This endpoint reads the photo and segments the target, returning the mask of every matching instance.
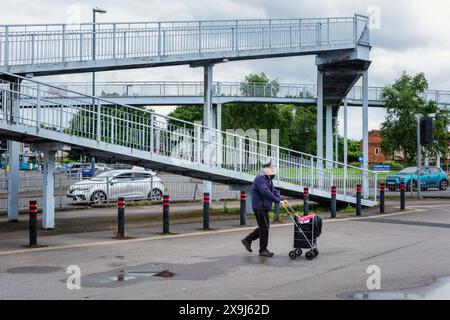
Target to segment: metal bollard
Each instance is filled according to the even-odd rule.
[[[29,245],[30,247],[35,246],[37,246],[37,211],[38,213],[37,206],[37,201],[30,201],[29,204]]]
[[[164,195],[163,198],[163,233],[166,234],[170,233],[170,228],[169,213],[170,199],[169,195]]]
[[[385,185],[386,184],[382,183],[380,185],[380,213],[385,213]]]
[[[331,188],[331,219],[336,218],[336,210],[337,206],[336,201],[337,191],[337,187],[333,186]]]
[[[304,216],[307,216],[309,213],[309,196],[310,198],[309,192],[309,188],[304,188],[303,201],[304,199]]]
[[[361,216],[362,212],[362,206],[361,202],[362,198],[362,187],[361,185],[357,185],[357,197],[356,210],[356,214],[357,216]]]
[[[406,204],[405,183],[403,182],[401,182],[400,187],[400,207],[402,211],[406,209]]]
[[[241,226],[245,226],[246,224],[246,202],[247,200],[245,191],[241,191],[240,198],[240,224]]]
[[[118,200],[118,227],[117,238],[120,239],[124,239],[125,237],[125,200],[123,197],[119,197]]]
[[[203,208],[203,230],[209,230],[209,218],[210,200],[210,194],[208,193],[204,193]]]

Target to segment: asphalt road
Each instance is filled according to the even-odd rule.
[[[99,242],[96,233],[50,237],[58,240],[63,247],[55,248],[56,243],[35,253],[16,249],[0,251],[0,299],[245,299],[339,299],[351,297],[353,293],[367,291],[367,269],[371,266],[379,266],[381,273],[381,288],[385,290],[397,290],[401,292],[426,293],[428,286],[438,279],[450,275],[450,204],[442,201],[416,203],[407,213],[388,216],[378,216],[356,220],[337,220],[325,222],[322,236],[319,243],[320,256],[312,261],[306,261],[303,257],[291,262],[287,255],[291,248],[293,232],[291,225],[278,225],[271,228],[270,249],[276,253],[274,258],[261,258],[254,254],[246,253],[239,242],[250,230],[235,228],[235,223],[226,225],[214,224],[221,230],[210,233],[204,233],[187,225],[178,227],[178,235],[163,237],[152,234],[132,240],[118,243],[111,240]],[[81,267],[81,290],[69,290],[66,285],[66,270],[71,264]],[[175,275],[168,278],[151,276],[166,269]],[[440,290],[441,298],[450,298],[450,292]]]

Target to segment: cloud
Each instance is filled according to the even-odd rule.
[[[423,1],[419,0],[277,0],[126,0],[40,0],[8,0],[1,3],[0,20],[4,24],[41,23],[65,23],[70,17],[69,6],[76,6],[79,10],[81,21],[88,22],[92,20],[91,8],[97,6],[107,9],[108,14],[98,16],[99,22],[122,21],[192,20],[201,19],[291,18],[343,16],[351,17],[356,13],[367,14],[369,8],[374,8],[380,13],[380,17],[374,16],[381,28],[371,30],[371,42],[373,46],[371,57],[373,61],[370,71],[370,84],[380,86],[391,83],[404,71],[411,73],[425,72],[432,88],[450,90],[450,65],[448,61],[450,54],[450,20],[447,15],[450,10],[450,1],[444,0]],[[314,83],[316,79],[314,57],[300,57],[234,62],[217,65],[214,70],[215,79],[222,81],[241,81],[249,72],[264,72],[271,78],[278,78],[280,82]],[[202,70],[189,68],[188,66],[173,67],[107,72],[97,74],[99,81],[114,80],[185,80],[202,81]],[[350,136],[356,139],[361,138],[360,121],[360,109],[351,109]],[[383,113],[370,110],[370,129],[376,128],[383,119]],[[90,81],[90,74],[53,77],[59,80],[82,81]]]

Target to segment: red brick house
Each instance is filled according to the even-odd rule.
[[[373,130],[369,132],[369,164],[382,164],[392,160],[392,159],[385,155],[382,151],[381,146],[381,142],[380,131],[378,130]],[[360,148],[362,154],[363,148],[362,141],[360,141]]]

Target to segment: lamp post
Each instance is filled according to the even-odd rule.
[[[92,47],[92,58],[94,62],[96,59],[96,15],[97,13],[102,14],[106,14],[107,12],[106,10],[97,7],[93,8],[92,7],[93,19],[93,28]],[[92,75],[92,96],[96,96],[95,79],[95,72],[93,72]]]

